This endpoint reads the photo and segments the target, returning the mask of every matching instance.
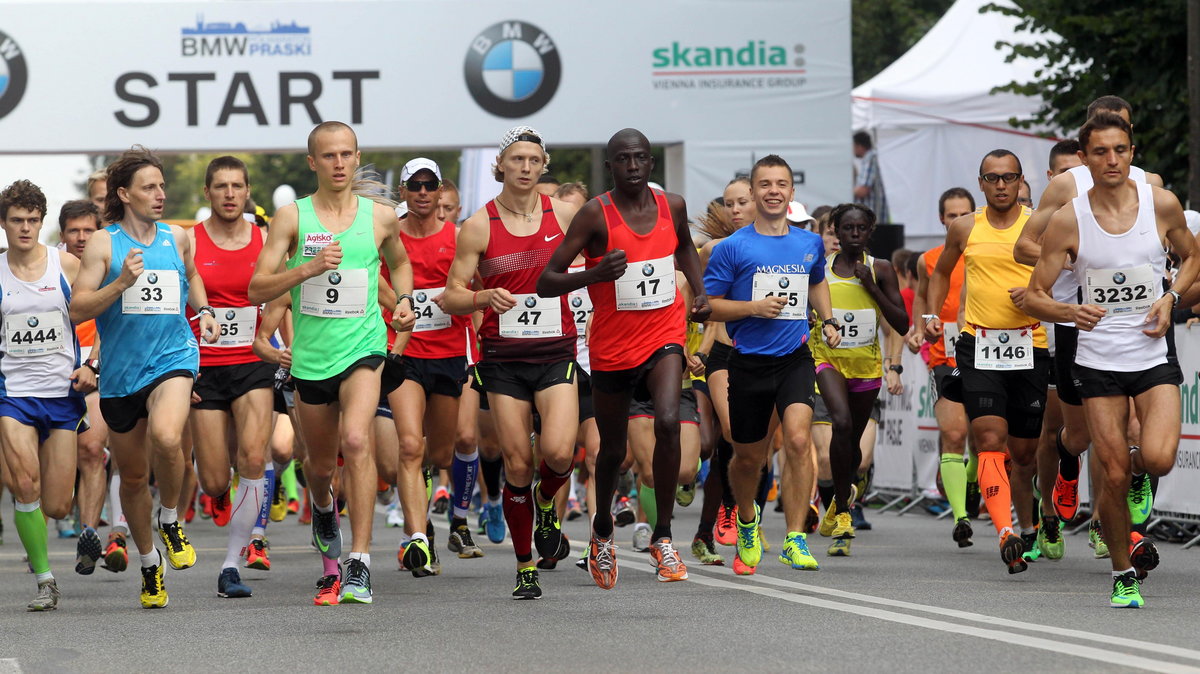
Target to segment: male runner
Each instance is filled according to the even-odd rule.
[[[596,466],[597,511],[593,515],[588,569],[599,587],[610,590],[618,579],[610,504],[626,452],[630,400],[653,401],[654,423],[653,483],[642,487],[640,505],[656,520],[650,546],[659,581],[686,580],[687,571],[671,541],[671,527],[680,462],[680,432],[679,405],[685,360],[684,343],[686,328],[684,300],[676,286],[676,268],[683,272],[695,296],[691,308],[692,320],[704,322],[711,311],[703,285],[699,258],[691,240],[684,199],[647,186],[654,164],[650,143],[640,131],[626,128],[613,135],[607,143],[605,166],[613,177],[615,189],[589,201],[577,215],[573,226],[555,252],[538,283],[539,294],[559,296],[586,285],[594,307],[589,341],[593,402],[601,440]],[[582,252],[588,269],[575,274],[567,273],[571,261]]]
[[[1032,212],[1016,203],[1016,191],[1023,178],[1019,159],[1008,150],[996,149],[984,156],[980,166],[979,186],[988,205],[955,221],[948,229],[945,244],[929,283],[928,307],[944,307],[952,273],[960,258],[964,259],[966,293],[965,324],[954,350],[960,381],[950,383],[951,397],[962,397],[979,457],[979,480],[987,509],[998,533],[1001,556],[1011,574],[1026,570],[1025,543],[1013,530],[1011,514],[1012,498],[1005,462],[1008,455],[1016,466],[1033,464],[1044,409],[1049,363],[1045,332],[1038,321],[1022,311],[1011,300],[1011,294],[1022,292],[1032,269],[1012,260],[1012,246]],[[940,316],[930,316],[923,327],[927,341],[943,340],[945,329]]]
[[[150,522],[152,499],[147,485],[152,467],[159,495],[159,532],[172,567],[182,570],[195,564],[196,554],[183,531],[176,508],[181,500],[184,455],[182,439],[198,362],[198,343],[184,315],[184,299],[198,314],[200,333],[209,344],[217,340],[219,329],[203,283],[192,262],[190,241],[184,229],[159,223],[166,196],[161,161],[142,147],[133,147],[108,167],[105,220],[115,223],[96,233],[85,249],[78,278],[74,283],[70,311],[74,323],[96,318],[104,370],[100,386],[100,408],[110,431],[110,447],[121,475],[120,497],[140,558],[142,574],[141,604],[145,608],[162,608],[168,604],[162,560],[151,539]]]
[[[106,208],[107,186],[107,172],[103,169],[95,171],[88,176],[86,183],[85,189],[87,196],[87,200],[94,204],[102,214]]]
[[[269,456],[275,366],[262,361],[252,350],[260,318],[259,307],[248,300],[247,292],[263,243],[264,233],[242,215],[250,192],[249,174],[243,161],[229,155],[213,159],[206,168],[204,192],[213,214],[188,232],[193,261],[216,311],[220,335],[214,344],[200,346],[200,371],[193,390],[199,401],[192,406],[191,425],[200,486],[213,500],[214,524],[230,527],[225,558],[218,577],[218,597],[251,597],[251,589],[242,582],[237,566],[245,548],[257,565],[269,566],[262,537],[251,539],[251,531],[274,490],[264,475]],[[236,494],[230,499],[230,439],[236,440],[236,468],[239,478]]]
[[[379,267],[382,256],[390,271],[391,284],[399,298],[391,320],[398,331],[413,329],[412,266],[398,237],[395,209],[356,194],[353,188],[360,157],[355,132],[343,122],[329,121],[317,125],[308,135],[308,164],[317,177],[318,191],[280,209],[275,215],[249,287],[249,301],[258,305],[291,291],[294,335],[291,375],[295,382],[300,432],[310,453],[303,467],[311,496],[313,540],[325,560],[315,604],[372,603],[369,551],[377,477],[371,424],[381,394],[381,371],[386,355],[386,329],[377,305]],[[352,543],[342,585],[337,567],[342,545],[332,485],[339,454],[344,459],[343,486],[351,523]]]
[[[454,182],[448,178],[444,178],[440,189],[441,193],[437,201],[437,218],[443,222],[448,222],[457,226],[461,213],[461,197],[458,189]]]
[[[1128,179],[1134,150],[1131,125],[1121,117],[1104,111],[1091,117],[1080,131],[1081,156],[1093,179],[1093,187],[1072,200],[1071,207],[1058,210],[1050,220],[1026,300],[1029,311],[1050,321],[1075,323],[1079,331],[1072,375],[1083,401],[1092,443],[1104,467],[1105,483],[1099,505],[1113,569],[1113,588],[1109,604],[1120,609],[1145,606],[1139,587],[1140,574],[1130,560],[1130,515],[1126,501],[1131,472],[1165,476],[1175,463],[1181,424],[1179,386],[1184,378],[1177,364],[1168,361],[1166,336],[1172,309],[1197,278],[1200,264],[1195,256],[1196,242],[1189,232],[1179,202],[1172,192]],[[1069,260],[1073,265],[1073,277],[1083,292],[1083,304],[1054,301],[1049,290]],[[1130,452],[1126,442],[1129,397],[1133,398],[1142,430],[1140,449]],[[1182,261],[1170,290],[1162,291],[1169,245]]]
[[[513,599],[539,599],[542,593],[530,543],[532,537],[541,558],[558,558],[563,539],[552,499],[571,476],[578,423],[575,352],[576,331],[566,298],[543,297],[536,292],[538,276],[550,259],[575,211],[571,206],[539,193],[534,188],[550,160],[541,135],[529,126],[517,126],[507,132],[501,141],[492,176],[503,185],[501,193],[463,223],[443,302],[447,312],[462,316],[484,308],[480,332],[482,359],[476,364],[475,382],[485,391],[503,453],[505,477],[503,508],[517,559],[517,575]],[[533,486],[532,415],[535,404],[541,418],[539,482]],[[478,272],[483,288],[471,291],[471,282]]]
[[[14,498],[14,521],[39,588],[36,596],[27,606],[30,611],[54,610],[61,596],[49,565],[45,516],[64,519],[70,514],[75,473],[75,434],[85,414],[83,395],[95,388],[95,375],[89,368],[80,366],[79,350],[68,314],[70,286],[80,267],[74,255],[39,244],[39,236],[47,206],[42,190],[27,180],[18,180],[0,192],[0,220],[10,248],[0,259],[0,439],[7,485]]]
[[[817,569],[803,534],[816,477],[810,440],[815,382],[814,362],[809,347],[808,307],[810,303],[822,321],[822,335],[829,346],[835,349],[841,340],[826,281],[824,245],[818,234],[791,226],[785,216],[794,194],[793,174],[787,162],[777,155],[767,155],[754,164],[750,180],[757,216],[753,223],[736,231],[713,249],[704,278],[713,306],[712,321],[723,321],[735,347],[729,358],[729,420],[734,452],[728,475],[737,505],[737,554],[743,565],[739,572],[752,575],[761,558],[760,510],[755,501],[761,471],[769,455],[773,411],[782,425],[788,478],[783,481],[782,497],[788,534],[781,555],[794,566]]]

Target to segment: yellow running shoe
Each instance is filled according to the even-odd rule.
[[[819,568],[818,563],[809,550],[805,534],[800,532],[788,532],[782,550],[778,558],[780,562],[789,565],[794,569],[807,570],[815,570]]]
[[[184,533],[181,525],[178,521],[173,523],[160,525],[159,535],[166,548],[166,556],[172,567],[176,569],[185,569],[194,565],[197,559],[195,550]]]
[[[141,606],[146,609],[167,607],[169,599],[164,584],[164,574],[161,555],[159,564],[151,567],[145,567],[141,568],[142,576],[142,590],[140,596]]]
[[[269,514],[269,519],[274,522],[280,522],[284,520],[289,511],[288,502],[281,484],[277,484],[270,509]]]
[[[741,522],[740,515],[735,519],[737,532],[737,540],[736,544],[737,556],[746,567],[757,567],[761,559],[762,553],[761,536],[759,527],[760,519],[760,510],[756,504],[755,509],[755,517],[752,523]]]
[[[828,556],[850,556],[850,551],[851,541],[855,537],[855,533],[851,516],[849,512],[839,512],[835,517],[835,526],[832,532],[833,541],[827,551]]]
[[[838,514],[836,502],[826,505],[826,511],[824,516],[821,521],[818,532],[821,536],[828,537],[834,535],[834,531],[836,524],[836,517]],[[856,501],[858,492],[857,485],[852,485],[850,495],[846,502],[851,505]]]

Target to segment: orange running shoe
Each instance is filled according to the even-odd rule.
[[[228,492],[224,492],[216,497],[210,497],[210,512],[213,523],[219,527],[225,527],[230,521],[232,514],[232,504]]]
[[[268,547],[264,539],[252,539],[249,545],[243,548],[242,554],[246,561],[245,567],[263,570],[270,570],[270,563],[268,551]]]
[[[338,605],[340,601],[340,595],[341,583],[338,575],[328,575],[322,577],[317,584],[317,593],[314,599],[314,605],[321,606],[327,606]]]
[[[303,509],[298,518],[298,524],[303,525],[310,525],[312,520],[311,499],[308,497],[306,489],[306,495]]]
[[[1072,521],[1077,515],[1079,502],[1078,495],[1079,479],[1067,481],[1060,474],[1056,478],[1052,494],[1053,506],[1057,515],[1064,523]]]
[[[741,561],[740,557],[735,554],[733,560],[733,571],[738,575],[753,575],[756,571],[756,567],[752,567],[747,565]]]
[[[1144,580],[1150,571],[1156,569],[1160,562],[1160,557],[1154,542],[1150,539],[1135,531],[1130,531],[1130,561],[1136,572],[1137,580]]]
[[[773,480],[770,488],[767,495],[767,502],[774,502],[778,495],[778,480]]]
[[[651,544],[650,549],[651,558],[657,569],[657,579],[661,582],[670,582],[686,580],[688,576],[686,567],[679,557],[678,553],[674,548],[670,538],[661,538]]]
[[[721,505],[719,509],[716,523],[714,527],[714,540],[718,543],[725,546],[733,546],[736,542],[737,533],[735,522],[737,508]]]
[[[612,589],[615,585],[618,575],[616,552],[617,547],[612,537],[601,539],[593,535],[589,543],[588,556],[588,570],[597,586],[603,589]]]
[[[295,514],[299,512],[299,501],[296,499],[290,499],[287,504],[287,509],[288,513]]]
[[[104,563],[103,568],[113,572],[117,572],[126,571],[128,564],[128,558],[127,545],[125,536],[118,532],[114,531],[109,536],[107,546],[104,553]]]

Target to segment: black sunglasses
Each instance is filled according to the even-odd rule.
[[[441,181],[436,179],[432,180],[420,180],[410,179],[404,182],[404,185],[409,192],[419,192],[422,187],[428,192],[436,191],[441,185]]]
[[[1002,180],[1005,184],[1010,184],[1018,180],[1022,175],[1018,173],[1005,173],[1003,174],[990,173],[979,176],[986,182],[994,184]]]

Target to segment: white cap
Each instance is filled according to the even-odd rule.
[[[440,182],[442,179],[440,169],[434,161],[427,158],[421,157],[409,161],[403,167],[400,174],[400,181],[404,182],[410,179],[413,175],[422,170],[430,170]]]
[[[663,186],[656,182],[652,181],[648,181],[647,186],[653,189],[657,189],[657,190],[665,192]]]
[[[1200,212],[1193,210],[1185,210],[1184,212],[1185,218],[1188,228],[1193,235],[1200,234]]]
[[[802,223],[812,219],[806,210],[803,204],[797,201],[791,201],[788,206],[786,215],[786,219],[795,223]]]
[[[409,210],[406,202],[401,202],[395,207],[395,211],[398,219],[406,216]]]
[[[546,146],[542,135],[530,126],[516,126],[509,130],[502,139],[499,148],[498,154],[502,154],[508,147],[517,142],[525,141],[538,143],[545,154]]]

